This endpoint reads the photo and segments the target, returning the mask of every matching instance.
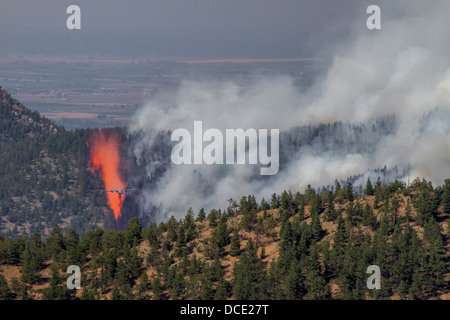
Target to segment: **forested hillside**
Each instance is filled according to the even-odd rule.
[[[238,202],[232,201],[225,211],[217,210],[194,212],[189,208],[183,220],[177,220],[172,217],[167,222],[143,227],[137,218],[131,219],[125,232],[99,229],[87,232],[82,238],[72,229],[64,234],[56,227],[45,241],[39,233],[16,239],[0,237],[0,295],[2,299],[432,299],[449,297],[448,274],[448,228],[450,209],[450,179],[442,186],[435,187],[425,180],[417,179],[409,186],[397,181],[386,186],[368,181],[363,196],[357,196],[350,183],[344,186],[336,185],[333,191],[319,194],[311,187],[304,194],[285,192],[258,201],[251,195],[242,197]],[[82,273],[82,290],[68,290],[65,284],[66,268],[73,264],[80,266]],[[369,290],[366,286],[368,265],[379,265],[382,274],[380,290]]]
[[[35,232],[40,232],[45,238],[56,225],[63,230],[73,227],[81,236],[87,231],[98,227],[118,229],[124,229],[129,218],[138,216],[146,227],[156,216],[163,217],[167,213],[157,200],[150,207],[139,207],[134,198],[130,195],[126,197],[122,214],[124,218],[117,223],[107,205],[104,194],[100,190],[105,189],[98,173],[92,173],[88,166],[89,154],[87,142],[92,130],[88,129],[66,130],[27,108],[13,98],[5,91],[0,89],[0,234],[7,236],[31,235]],[[366,125],[355,125],[339,122],[325,125],[296,127],[281,133],[280,142],[280,160],[282,167],[303,149],[313,148],[319,152],[373,152],[374,145],[383,137],[394,132],[396,120],[394,116],[381,117]],[[136,132],[127,135],[125,128],[109,128],[120,133],[124,142],[123,157],[131,173],[129,183],[133,187],[143,189],[146,194],[155,192],[172,167],[170,154],[173,144],[168,131]],[[213,179],[204,182],[199,175],[195,177],[204,183],[198,190],[200,199],[214,190]],[[386,170],[376,175],[381,177],[384,185],[405,173],[389,174]],[[214,172],[216,179],[222,179],[230,168],[223,168]],[[263,178],[257,174],[251,178],[258,181]],[[273,177],[268,177],[265,182],[270,184]],[[355,190],[360,194],[362,190],[359,185]],[[348,181],[354,181],[357,177],[350,177]],[[139,197],[139,192],[133,196]]]
[[[62,129],[55,125],[49,120],[41,116],[37,111],[33,111],[23,106],[20,102],[12,98],[0,85],[0,142],[9,141],[17,141],[27,137],[43,134],[53,134]]]
[[[287,190],[268,199],[256,199],[254,194],[230,201],[227,208],[193,211],[190,207],[180,220],[170,217],[159,224],[154,223],[151,212],[139,220],[137,205],[131,196],[126,198],[121,219],[116,222],[102,192],[103,183],[96,173],[89,171],[87,141],[92,130],[68,131],[26,108],[0,88],[0,299],[422,299],[449,298],[448,273],[448,258],[450,199],[450,179],[442,187],[418,178],[410,185],[397,181],[386,183],[386,175],[397,177],[397,172],[378,171],[383,180],[367,181],[366,188],[352,188],[353,179],[316,190],[309,186],[303,194]],[[357,152],[369,152],[378,139],[395,131],[395,116],[376,120],[370,127],[338,123],[313,127],[307,126],[294,128],[282,135],[281,162],[285,161],[303,146],[326,150],[345,148]],[[169,132],[153,132],[152,144],[142,149],[140,162],[129,158],[130,170],[138,187],[157,182],[170,165]],[[82,272],[82,291],[69,291],[64,283],[68,265],[79,265]],[[125,158],[139,144],[141,131],[127,136],[124,128],[111,128],[123,137]],[[369,290],[366,286],[368,265],[379,265],[382,274],[380,290]]]
[[[101,188],[99,183],[87,168],[87,152],[86,139],[89,134],[89,130],[66,131],[61,127],[56,126],[49,120],[40,116],[38,112],[32,112],[10,96],[6,91],[0,89],[0,234],[11,236],[30,234],[37,232],[46,235],[56,226],[63,228],[72,227],[81,233],[103,224],[104,220],[107,215],[105,199],[101,194],[88,191]]]

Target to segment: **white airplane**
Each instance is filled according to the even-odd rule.
[[[104,190],[100,190],[98,191],[107,192],[111,192],[116,193],[120,195],[128,191],[133,191],[138,189],[134,188],[132,189],[118,189]]]

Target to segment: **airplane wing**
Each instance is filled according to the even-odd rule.
[[[107,192],[114,192],[119,193],[127,191],[134,191],[139,189],[136,188],[131,188],[127,189],[116,189],[106,190],[100,189],[96,191]]]

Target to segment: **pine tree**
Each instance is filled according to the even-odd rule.
[[[213,209],[214,210],[211,210],[208,216],[209,226],[213,228],[215,228],[217,225],[217,220],[219,217],[219,212],[217,210]]]
[[[116,284],[114,284],[114,285],[111,292],[111,300],[124,300],[124,296],[121,293],[118,285]]]
[[[295,255],[294,241],[294,237],[291,223],[286,216],[282,223],[280,230],[280,236],[281,240],[279,244],[279,255],[278,262],[281,270],[286,272],[290,267],[291,262],[292,262]]]
[[[321,300],[329,298],[330,294],[329,289],[322,275],[320,268],[320,264],[319,257],[316,246],[314,244],[311,248],[311,251],[308,262],[306,279],[305,281],[307,288],[307,292],[305,298],[315,300]]]
[[[375,195],[373,207],[374,209],[378,209],[379,207],[380,198],[380,194],[379,192],[375,192]]]
[[[425,226],[425,236],[427,240],[430,244],[429,249],[428,268],[428,276],[426,282],[430,294],[434,296],[445,284],[444,277],[448,270],[446,262],[446,257],[445,255],[446,251],[443,239],[441,233],[440,225],[433,219],[435,218],[431,218]]]
[[[401,300],[405,300],[407,296],[408,292],[408,285],[403,279],[399,284],[397,290],[397,292]]]
[[[390,204],[391,212],[392,224],[395,225],[397,220],[398,211],[400,207],[400,200],[397,195],[394,195],[391,199]]]
[[[195,223],[194,216],[194,212],[192,208],[189,208],[186,215],[184,220],[184,224],[186,231],[186,243],[188,243],[193,240],[196,236],[196,231],[197,227]]]
[[[335,208],[334,203],[334,199],[333,194],[330,190],[327,195],[327,207],[325,211],[325,220],[328,221],[334,221],[337,217],[336,209]]]
[[[200,291],[200,282],[198,278],[198,275],[194,275],[196,276],[191,276],[188,280],[186,290],[187,291],[186,298],[189,300],[194,300],[199,299]]]
[[[247,240],[247,245],[244,251],[239,258],[239,261],[235,263],[233,270],[234,279],[233,296],[237,299],[249,300],[250,299],[263,299],[265,296],[265,290],[264,286],[265,270],[263,262],[257,257],[257,249],[251,237]]]
[[[138,278],[140,276],[141,272],[142,263],[141,259],[138,254],[138,250],[136,247],[132,247],[128,254],[124,254],[124,258],[125,258],[127,270],[131,279],[134,280]]]
[[[407,221],[408,222],[409,222],[412,216],[412,210],[411,206],[410,201],[408,198],[405,208],[405,214]]]
[[[121,286],[125,284],[130,284],[131,279],[130,278],[129,272],[128,272],[126,263],[122,260],[119,260],[117,264],[116,278],[117,280],[116,284],[120,284],[118,285]]]
[[[380,177],[378,177],[374,191],[375,197],[374,202],[374,206],[373,204],[374,209],[378,209],[381,196],[382,189],[382,185],[381,182]]]
[[[214,294],[211,280],[206,276],[202,276],[201,278],[200,297],[201,300],[211,300],[214,298]]]
[[[343,251],[346,245],[347,241],[347,234],[344,220],[340,214],[337,219],[337,227],[335,232],[333,236],[333,242],[331,254],[332,268],[335,274],[342,269],[343,257]]]
[[[321,226],[320,218],[319,218],[318,214],[313,214],[311,217],[312,221],[311,222],[311,234],[313,238],[315,241],[319,241],[322,235],[323,231],[322,227]]]
[[[373,187],[371,183],[370,178],[368,178],[365,189],[364,190],[364,195],[368,196],[372,196],[374,193]]]
[[[446,179],[444,182],[442,198],[442,204],[443,210],[445,214],[450,214],[450,179]]]
[[[160,242],[160,238],[158,234],[158,230],[157,226],[155,222],[152,222],[149,226],[145,233],[145,238],[148,239],[149,242],[153,249],[159,249],[161,244]]]
[[[349,201],[346,206],[345,210],[346,216],[346,220],[349,225],[355,225],[356,220],[354,216],[355,216],[355,206],[354,202],[350,201]]]
[[[421,298],[422,295],[420,287],[421,287],[421,282],[422,284],[421,278],[418,272],[415,272],[412,279],[412,282],[408,291],[408,295],[409,299],[414,300],[420,298]]]
[[[239,255],[241,250],[240,243],[239,233],[237,229],[235,229],[233,233],[233,235],[231,239],[230,250],[230,252],[229,252],[231,256],[237,256]]]
[[[137,295],[140,300],[146,300],[148,299],[148,295],[146,293],[151,287],[147,272],[143,272],[140,278],[139,284],[138,286]]]
[[[303,200],[303,197],[301,201],[299,204],[298,213],[297,213],[300,220],[303,220],[304,219],[305,209],[305,204]]]
[[[184,295],[186,286],[185,279],[181,272],[176,272],[175,279],[174,277],[172,288],[171,286],[170,293],[170,297],[175,300],[182,299]]]
[[[4,276],[0,274],[0,300],[8,300],[13,298],[14,296]]]
[[[219,282],[219,283],[217,286],[216,290],[214,294],[214,300],[224,300],[227,298],[227,294],[225,285],[223,282]]]
[[[217,254],[212,263],[209,267],[209,276],[212,282],[213,281],[214,282],[222,280],[224,276],[224,273],[222,265],[220,261],[220,257]]]
[[[364,206],[363,214],[362,219],[362,224],[366,226],[370,226],[374,227],[376,222],[376,218],[375,218],[373,210],[371,206],[367,201]]]
[[[54,258],[58,261],[61,259],[60,255],[65,249],[64,238],[62,232],[60,228],[57,227],[53,229],[51,233],[47,239],[47,250],[49,257]]]
[[[308,184],[305,193],[305,200],[307,204],[312,204],[316,196],[316,192],[314,188],[312,188],[310,184]]]
[[[335,197],[340,197],[341,195],[341,186],[339,182],[337,181],[336,180],[335,193]]]
[[[382,212],[380,218],[380,222],[379,226],[378,231],[382,236],[389,236],[391,233],[393,229],[392,230],[391,220],[388,213],[384,212]]]
[[[200,273],[201,269],[201,266],[197,258],[195,252],[191,261],[190,265],[188,268],[188,274],[192,276],[197,274]]]
[[[82,257],[82,255],[79,243],[79,236],[77,232],[72,228],[70,228],[68,232],[66,234],[64,238],[65,248],[66,248],[68,261],[71,264],[76,265],[80,264]]]
[[[129,219],[127,227],[124,233],[124,242],[128,244],[132,247],[136,246],[137,245],[141,242],[142,238],[142,225],[139,219],[135,217],[133,218]]]
[[[274,209],[279,208],[280,204],[279,205],[279,200],[276,194],[277,193],[273,193],[271,197],[271,207],[269,208]]]
[[[285,282],[285,299],[294,300],[303,298],[307,288],[304,287],[304,278],[302,272],[302,268],[300,262],[296,260],[292,262],[292,263],[288,273],[287,274]]]
[[[167,223],[168,227],[167,228],[167,239],[169,242],[170,243],[177,241],[177,235],[178,237],[177,229],[178,223],[176,219],[172,216],[171,217]]]
[[[344,199],[351,202],[355,199],[354,198],[353,187],[351,182],[348,182],[346,188],[345,186]]]
[[[117,267],[117,258],[116,251],[113,249],[109,249],[104,255],[103,264],[104,262],[104,268],[103,277],[105,282],[107,282],[110,280],[114,279],[116,273]]]
[[[206,216],[204,208],[201,208],[196,219],[197,222],[201,222],[205,220]]]
[[[321,199],[320,195],[316,195],[312,196],[312,203],[310,211],[310,215],[312,216],[316,215],[320,215],[322,210],[322,206]]]
[[[43,296],[45,300],[68,300],[74,296],[74,293],[71,293],[65,284],[65,282],[62,286],[63,281],[55,265],[52,269],[52,273],[49,282],[50,285],[44,289]]]
[[[32,258],[33,256],[33,263],[36,269],[36,271],[38,271],[42,269],[44,265],[45,255],[45,250],[41,235],[41,234],[36,232],[32,235],[30,247]]]
[[[260,258],[261,260],[265,258],[266,256],[266,254],[265,247],[262,247],[261,249]]]
[[[33,259],[31,251],[28,245],[27,245],[24,251],[23,258],[23,264],[22,269],[21,280],[25,283],[33,285],[37,280],[38,278],[37,271],[37,267],[34,260]]]
[[[260,207],[262,211],[270,209],[270,207],[268,203],[267,202],[264,197],[263,197],[261,201]]]
[[[176,244],[176,248],[177,248],[176,252],[176,256],[179,257],[183,257],[187,255],[188,251],[186,245],[186,241],[185,230],[183,225],[182,224],[179,228],[179,231]]]
[[[160,277],[156,275],[157,276],[154,276],[152,284],[153,300],[162,300],[163,286],[161,283]]]
[[[23,300],[28,300],[29,298],[28,290],[28,286],[22,282],[19,288],[18,296]]]
[[[284,210],[288,210],[292,201],[292,195],[288,194],[288,191],[287,193],[286,190],[282,192],[280,202],[280,207]]]
[[[215,243],[219,246],[220,252],[223,252],[225,245],[226,247],[229,243],[229,235],[227,227],[227,219],[226,215],[222,215],[216,228],[214,229],[213,234],[213,239]]]

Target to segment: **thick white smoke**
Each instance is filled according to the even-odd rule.
[[[318,187],[353,175],[366,173],[371,169],[411,164],[411,177],[421,176],[438,185],[450,175],[450,113],[446,111],[450,103],[450,35],[448,21],[450,14],[450,1],[440,0],[431,2],[422,1],[387,1],[382,3],[382,30],[370,31],[362,25],[357,27],[351,40],[345,39],[346,46],[338,50],[326,75],[320,78],[305,92],[300,91],[289,76],[265,78],[249,83],[238,81],[184,81],[174,93],[156,95],[137,112],[129,128],[131,132],[138,130],[148,132],[152,129],[171,130],[182,128],[192,130],[194,120],[202,120],[204,128],[217,128],[223,130],[230,128],[276,128],[284,130],[303,125],[314,125],[337,121],[362,123],[387,114],[397,114],[398,126],[394,134],[386,136],[377,141],[375,152],[353,152],[345,154],[308,147],[302,148],[280,167],[280,172],[271,179],[255,179],[255,166],[185,165],[171,166],[157,182],[143,194],[143,212],[151,206],[158,206],[168,215],[182,216],[188,207],[199,209],[224,208],[230,197],[237,200],[244,195],[253,194],[259,199],[287,189],[303,191],[308,184]],[[139,162],[143,155],[143,150],[150,145],[153,134],[148,133],[136,146],[134,153]],[[147,164],[147,175],[151,176],[155,163]],[[437,107],[442,108],[428,118],[423,116]]]

